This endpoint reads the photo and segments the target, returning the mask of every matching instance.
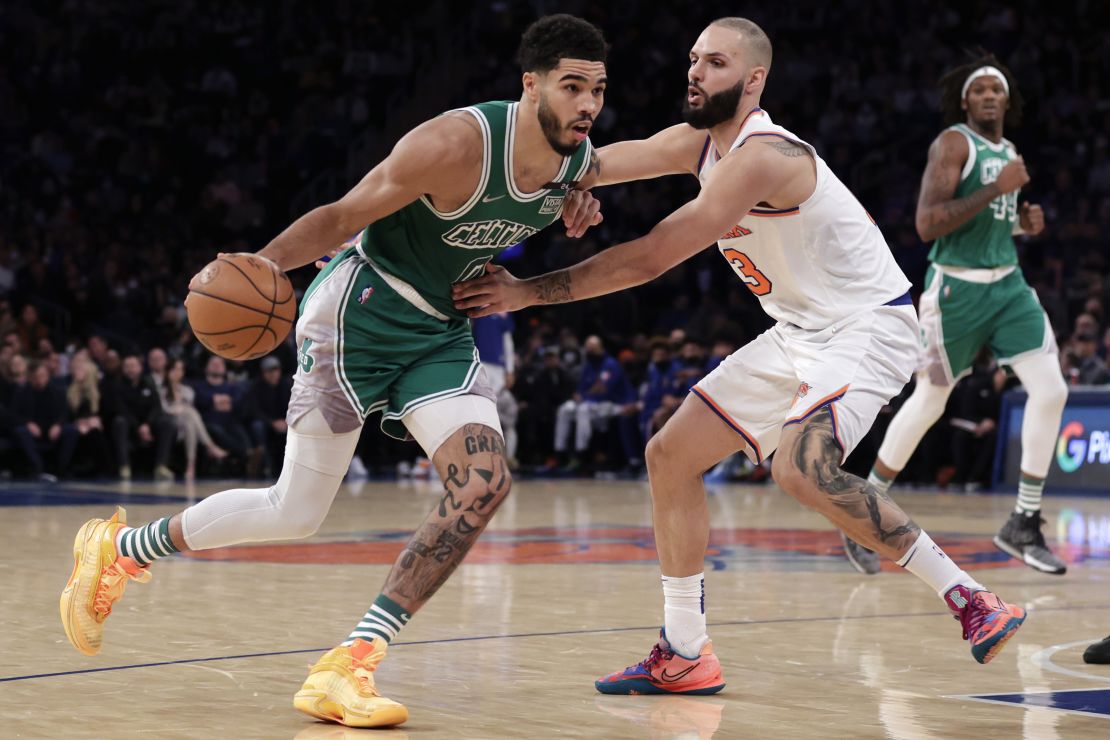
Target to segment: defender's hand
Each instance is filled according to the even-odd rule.
[[[486,263],[486,275],[474,279],[453,285],[452,292],[455,307],[473,318],[485,316],[500,312],[511,312],[531,305],[525,281],[519,280],[501,266]]]
[[[564,200],[562,217],[567,230],[566,235],[572,238],[581,237],[590,227],[600,224],[603,220],[603,216],[600,212],[600,203],[590,192],[581,190],[570,190]]]
[[[1035,236],[1043,232],[1045,225],[1044,213],[1042,207],[1036,204],[1024,203],[1021,208],[1020,215],[1020,224],[1024,232],[1029,235]]]

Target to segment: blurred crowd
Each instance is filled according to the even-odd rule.
[[[276,473],[281,426],[258,396],[271,376],[287,387],[295,356],[288,343],[269,362],[222,367],[192,338],[181,305],[188,279],[219,251],[257,250],[304,210],[339,195],[375,162],[407,127],[452,106],[519,95],[519,72],[512,60],[520,31],[541,12],[576,12],[601,26],[612,45],[606,106],[591,133],[595,144],[648,135],[679,120],[688,48],[707,21],[737,12],[734,4],[708,0],[691,9],[652,3],[427,3],[420,8],[350,0],[335,3],[49,0],[0,5],[0,361],[3,465],[18,474],[97,474]],[[1032,2],[901,3],[847,0],[745,9],[772,37],[776,56],[762,105],[781,123],[811,142],[879,222],[900,264],[920,291],[928,248],[913,232],[914,203],[929,143],[941,128],[935,80],[974,47],[985,47],[1009,64],[1027,101],[1024,126],[1005,132],[1023,154],[1033,179],[1021,196],[1046,208],[1047,234],[1018,244],[1024,271],[1050,316],[1070,384],[1107,384],[1110,249],[1110,48],[1103,37],[1110,9],[1094,0],[1050,6]],[[649,285],[585,303],[529,310],[515,316],[503,406],[518,428],[518,463],[544,470],[636,470],[646,438],[670,415],[688,388],[726,354],[766,328],[768,319],[711,248]],[[571,264],[613,243],[641,234],[697,191],[693,177],[599,189],[606,222],[577,241],[549,228],[506,256],[505,265],[521,276]],[[944,431],[925,443],[905,477],[972,484],[984,478],[982,457],[959,458],[972,444],[952,445],[952,428],[986,446],[1007,379],[986,356],[950,404]],[[359,454],[372,473],[419,454],[413,447],[385,439],[371,423]],[[299,290],[313,278],[311,266],[292,276]]]

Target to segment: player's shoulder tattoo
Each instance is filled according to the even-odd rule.
[[[809,156],[809,150],[804,146],[797,142],[790,140],[778,138],[769,138],[762,141],[762,143],[772,148],[782,155],[789,157]]]

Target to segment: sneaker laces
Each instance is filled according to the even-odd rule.
[[[93,599],[93,609],[96,614],[106,617],[111,613],[113,603],[121,598],[128,579],[143,582],[149,579],[149,573],[144,570],[134,574],[127,571],[119,558],[103,570],[98,587]]]
[[[637,668],[641,668],[650,673],[655,666],[659,663],[672,658],[675,654],[672,650],[663,647],[660,643],[656,643],[653,647],[647,658],[634,665],[628,667],[626,670],[634,670]]]
[[[380,654],[369,653],[361,659],[351,655],[351,662],[350,671],[355,678],[358,684],[360,692],[374,696],[380,696],[376,689],[372,675],[381,659]]]

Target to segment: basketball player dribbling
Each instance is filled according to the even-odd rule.
[[[576,203],[567,233],[577,237],[600,218],[595,200],[571,189],[598,163],[587,134],[604,101],[606,45],[601,33],[586,21],[562,14],[541,18],[524,33],[519,51],[524,90],[519,102],[489,102],[446,113],[413,129],[346,197],[303,215],[258,253],[285,271],[309,264],[361,229],[359,239],[332,259],[306,292],[297,326],[298,368],[288,414],[289,431],[282,473],[274,486],[219,492],[175,515],[135,528],[126,527],[122,507],[110,520],[92,519],[79,530],[75,543],[75,568],[59,603],[66,634],[77,649],[92,656],[101,649],[103,625],[128,582],[150,580],[150,563],[171,553],[224,547],[238,543],[308,537],[321,525],[344,477],[367,415],[381,410],[383,430],[396,437],[413,436],[433,461],[447,491],[397,559],[379,596],[346,640],[318,660],[293,702],[298,709],[316,717],[362,728],[395,725],[407,720],[407,708],[378,694],[372,674],[386,654],[387,644],[456,569],[511,489],[496,405],[484,381],[466,315],[453,307],[449,284],[478,274],[495,255],[560,219],[565,199]]]
[[[879,410],[909,380],[917,358],[917,322],[905,279],[875,223],[809,144],[774,123],[758,103],[771,65],[771,42],[757,25],[742,18],[725,18],[708,25],[690,51],[685,121],[646,140],[614,144],[599,150],[601,168],[581,184],[587,186],[679,173],[695,174],[703,185],[699,196],[664,219],[642,238],[610,248],[570,268],[520,281],[499,267],[489,267],[487,276],[453,287],[457,306],[475,316],[533,305],[585,299],[648,282],[715,240],[724,259],[778,324],[730,356],[696,386],[647,448],[655,537],[663,574],[664,630],[646,660],[597,680],[598,691],[616,694],[669,693],[710,694],[724,687],[724,678],[705,629],[703,564],[710,523],[701,473],[738,450],[758,462],[777,450],[771,470],[778,485],[805,505],[819,511],[850,536],[916,574],[942,598],[959,621],[976,661],[989,662],[1025,619],[1023,608],[1007,605],[958,567],[885,493],[841,469],[842,462],[871,426]]]

